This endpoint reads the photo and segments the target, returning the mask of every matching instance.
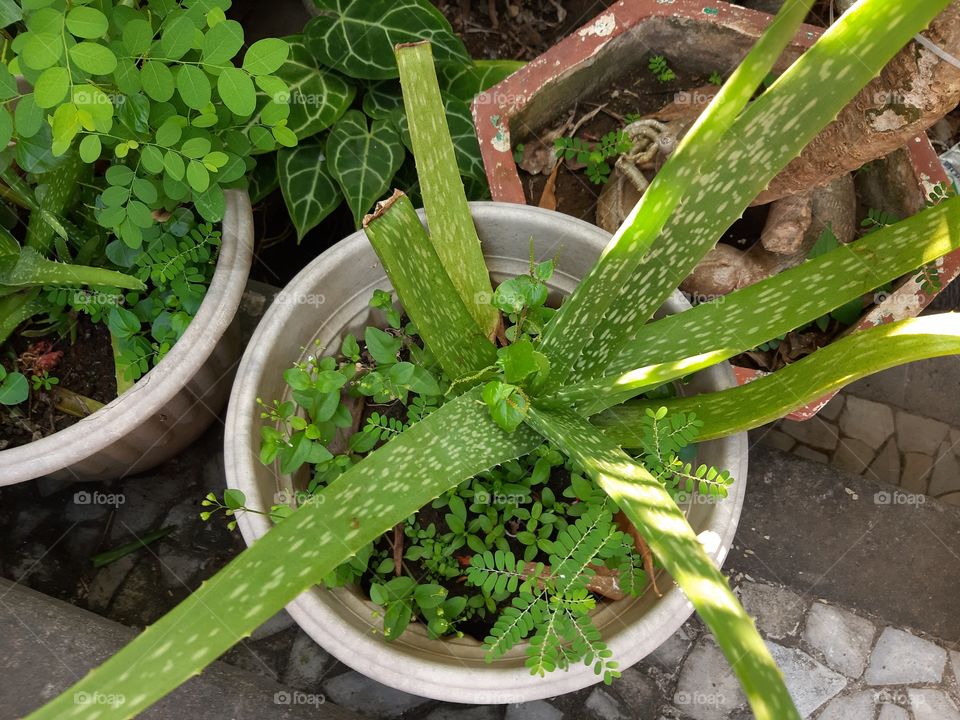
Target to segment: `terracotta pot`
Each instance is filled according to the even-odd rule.
[[[282,372],[307,354],[317,339],[322,347],[338,348],[345,332],[359,333],[372,321],[368,301],[374,289],[391,287],[363,232],[357,232],[316,258],[281,292],[260,323],[243,358],[230,400],[225,437],[225,467],[228,486],[244,491],[249,506],[267,511],[281,492],[291,495],[292,479],[258,460],[261,421],[256,399],[287,398]],[[471,638],[430,640],[421,624],[412,624],[400,638],[388,644],[372,632],[379,627],[371,601],[356,586],[329,590],[314,586],[286,607],[297,623],[321,645],[346,664],[383,683],[414,694],[461,703],[518,703],[577,690],[599,681],[590,668],[581,665],[540,678],[531,676],[524,665],[524,647],[518,647],[492,664],[486,664],[481,644]],[[559,213],[514,204],[476,203],[470,204],[491,273],[496,282],[528,271],[528,241],[532,236],[536,257],[552,257],[559,251],[559,267],[552,280],[554,299],[573,290],[578,280],[594,264],[610,236],[597,227]],[[612,652],[623,668],[637,662],[671,636],[692,613],[692,606],[666,577],[657,584],[667,590],[660,600],[651,593],[604,605],[594,618]],[[698,446],[699,461],[730,469],[736,479],[729,497],[718,503],[695,503],[687,514],[715,562],[722,563],[732,542],[745,492],[747,446],[745,433]],[[734,385],[730,366],[722,364],[694,376],[689,392],[713,391]],[[252,544],[269,530],[272,523],[264,516],[245,512],[238,521],[246,543]],[[665,306],[666,312],[678,312],[690,306],[676,293]]]
[[[161,361],[126,392],[90,416],[59,432],[28,444],[0,452],[0,485],[7,485],[47,475],[63,480],[105,480],[145,471],[170,458],[192,443],[214,420],[225,403],[241,350],[239,326],[235,317],[251,266],[254,234],[251,207],[246,191],[230,190],[226,192],[226,210],[222,225],[222,242],[213,278],[200,308],[183,336]]]
[[[651,50],[664,55],[672,66],[705,75],[718,68],[730,68],[746,54],[773,16],[723,2],[702,3],[697,0],[638,0],[616,3],[524,67],[474,100],[472,112],[493,200],[525,204],[526,199],[513,155],[514,147],[555,124],[556,120],[600,88],[611,84],[621,77],[649,72],[644,63]],[[902,183],[898,190],[910,215],[921,209],[928,189],[947,178],[925,134],[912,140],[891,163],[892,181]],[[916,315],[936,297],[922,293],[917,283],[910,277],[903,279],[885,300],[865,314],[852,331]],[[804,24],[776,66],[782,70],[817,39],[824,29]],[[943,288],[960,274],[960,250],[937,263]],[[790,414],[791,419],[807,419],[814,416],[833,394]],[[736,377],[741,384],[766,373],[737,366]]]

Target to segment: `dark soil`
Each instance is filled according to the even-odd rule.
[[[30,379],[32,373],[30,356],[44,353],[62,353],[48,375],[59,378],[59,383],[53,388],[63,388],[105,404],[116,398],[116,386],[109,332],[104,324],[94,324],[86,315],[80,315],[74,325],[76,340],[72,343],[70,337],[57,337],[29,338],[18,335],[11,340],[12,357],[4,358],[3,365],[9,371],[20,371]],[[68,427],[78,421],[77,417],[56,410],[53,392],[32,391],[29,401],[13,408],[0,407],[0,450],[25,444]]]

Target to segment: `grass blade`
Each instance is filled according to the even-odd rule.
[[[804,405],[861,378],[894,366],[933,357],[960,354],[960,314],[950,313],[915,318],[878,326],[843,338],[776,372],[735,388],[690,397],[655,401],[632,401],[597,416],[594,420],[614,442],[625,447],[637,447],[641,438],[632,430],[647,408],[667,407],[669,412],[683,411],[692,412],[705,424],[698,434],[698,440],[707,440],[748,430],[779,418]]]
[[[799,720],[799,715],[784,684],[782,676],[754,625],[730,589],[726,579],[710,559],[681,511],[663,486],[641,465],[635,462],[601,431],[571,411],[553,412],[532,408],[528,416],[529,424],[569,455],[586,470],[627,515],[709,627],[740,681],[756,718],[760,720]]]
[[[496,363],[496,351],[491,341],[479,330],[446,272],[409,199],[399,190],[392,197],[378,206],[375,212],[364,219],[364,229],[406,311],[417,326],[424,341],[438,359],[446,374],[453,380]]]
[[[469,209],[459,171],[433,62],[430,42],[398,45],[396,53],[405,109],[422,196],[429,226],[430,239],[442,264],[460,295],[461,300],[485,336],[492,339],[499,321],[499,313],[488,301],[492,291],[489,274]]]
[[[605,341],[592,333],[603,318],[612,324],[632,324],[637,317],[632,308],[615,303],[617,296],[690,188],[698,181],[700,170],[715,154],[715,148],[765,78],[812,6],[812,0],[788,0],[771,24],[686,135],[609,243],[600,259],[561,307],[546,331],[540,349],[552,362],[547,389],[560,387],[594,335],[589,355],[598,352]]]

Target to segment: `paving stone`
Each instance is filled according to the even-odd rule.
[[[880,711],[876,720],[910,720],[908,712],[903,708],[893,704],[885,703],[880,706]]]
[[[292,687],[303,690],[309,690],[318,689],[323,679],[333,664],[333,658],[308,635],[300,629],[291,648],[288,662],[282,677],[282,682]]]
[[[324,686],[328,698],[335,703],[360,713],[378,717],[393,718],[429,701],[428,699],[397,690],[381,684],[355,671],[347,671],[328,680]]]
[[[750,616],[755,618],[757,626],[765,636],[775,639],[781,639],[795,634],[806,609],[805,604],[800,597],[788,589],[759,583],[745,582],[736,590],[745,609]]]
[[[269,619],[262,625],[256,629],[251,634],[251,639],[258,640],[269,637],[288,628],[293,626],[294,622],[291,616],[284,610],[281,611]]]
[[[904,457],[903,467],[899,484],[907,491],[915,493],[926,494],[928,485],[930,472],[933,465],[933,460],[932,456],[914,452],[907,452]]]
[[[671,673],[678,671],[683,658],[689,649],[693,641],[691,634],[683,626],[644,660],[644,664],[653,664]]]
[[[940,501],[947,504],[960,507],[960,492],[953,492],[941,496],[937,499]]]
[[[897,442],[901,452],[915,452],[928,455],[932,455],[947,436],[949,428],[947,424],[937,420],[899,410],[896,414],[896,426]]]
[[[913,683],[940,682],[942,677],[947,653],[935,644],[899,629],[889,627],[884,629],[872,653],[865,675],[865,680],[868,685],[892,685]]]
[[[950,450],[949,445],[945,443],[941,448],[938,458],[934,465],[930,480],[929,494],[937,497],[946,493],[960,491],[960,463]]]
[[[818,720],[874,720],[875,716],[873,693],[869,691],[862,691],[852,695],[840,696],[833,699],[824,709],[822,713],[818,716]]]
[[[642,718],[653,717],[660,699],[660,689],[654,680],[635,668],[628,668],[622,671],[622,676],[613,683],[612,687],[632,716]]]
[[[697,720],[724,720],[731,711],[746,703],[746,699],[732,670],[720,650],[712,640],[704,638],[693,649],[684,662],[672,702],[686,715]]]
[[[895,431],[895,424],[893,411],[888,405],[863,399],[852,395],[847,395],[839,423],[840,428],[843,434],[863,442],[872,449],[879,449],[882,445]]]
[[[507,706],[504,720],[561,720],[563,713],[558,709],[551,705],[545,701],[539,700],[520,704],[512,704]]]
[[[767,641],[766,643],[774,660],[783,673],[786,686],[801,716],[805,718],[844,689],[848,682],[846,678],[830,669],[799,649],[786,647]]]
[[[944,692],[932,689],[918,689],[910,688],[908,692],[912,712],[915,720],[960,720],[960,712],[952,699]]]
[[[813,448],[830,451],[836,448],[838,440],[838,429],[833,425],[816,416],[806,421],[796,421],[784,420],[779,426],[782,431],[804,444]]]
[[[891,439],[884,446],[864,474],[867,477],[896,486],[901,478],[900,458],[895,439]]]
[[[830,459],[828,455],[824,453],[805,446],[799,446],[792,451],[797,456],[823,464],[828,464]]]
[[[953,450],[956,455],[960,456],[960,428],[951,428],[950,433],[950,442],[952,446]]]
[[[629,716],[624,711],[619,702],[610,694],[601,688],[596,688],[590,694],[585,703],[585,707],[595,716],[601,720],[626,720]]]
[[[949,655],[950,657],[950,662],[953,672],[955,684],[960,688],[960,652],[956,651],[950,651]]]
[[[839,394],[831,400],[819,411],[818,415],[827,420],[836,421],[840,414],[843,408],[845,397],[841,394]]]
[[[90,584],[85,601],[88,608],[96,612],[103,614],[107,608],[113,596],[118,588],[132,570],[137,559],[134,555],[127,555],[99,569]]]
[[[859,440],[847,437],[841,437],[837,449],[833,455],[832,464],[841,469],[861,475],[875,457],[875,451]]]
[[[498,720],[501,716],[501,711],[499,707],[491,706],[474,706],[454,705],[445,705],[437,708],[426,716],[427,720]]]
[[[796,444],[796,440],[785,433],[775,429],[770,429],[762,432],[760,436],[760,442],[770,447],[785,451],[791,450]]]
[[[837,606],[814,602],[808,615],[804,633],[804,640],[822,654],[828,666],[852,679],[858,678],[863,673],[875,633],[875,628],[871,622]]]

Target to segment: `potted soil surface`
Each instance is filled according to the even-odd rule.
[[[360,333],[375,320],[368,302],[374,289],[390,290],[390,284],[364,232],[355,233],[315,259],[285,287],[261,321],[242,360],[229,404],[225,440],[227,486],[245,493],[247,507],[266,511],[303,489],[310,478],[282,474],[276,465],[262,465],[258,453],[264,421],[255,410],[258,398],[288,400],[283,370],[317,352],[314,347],[338,348],[347,332]],[[346,664],[383,683],[411,693],[451,701],[482,704],[523,702],[581,689],[600,680],[590,667],[572,663],[569,671],[548,673],[545,678],[532,677],[525,663],[525,642],[489,664],[480,640],[469,636],[432,641],[423,624],[413,623],[391,643],[378,636],[383,626],[368,595],[356,584],[330,590],[315,585],[286,608],[313,639]],[[470,206],[494,284],[524,274],[529,268],[528,242],[532,239],[535,258],[558,257],[556,270],[549,282],[552,302],[572,291],[580,277],[593,265],[610,236],[597,227],[562,214],[513,204],[480,202]],[[592,618],[621,668],[629,666],[657,648],[689,617],[693,609],[681,591],[665,578],[659,583],[664,595],[658,598],[650,587],[640,596],[599,603]],[[697,462],[729,470],[735,480],[727,498],[693,503],[684,510],[714,562],[722,563],[733,539],[744,497],[747,462],[746,437],[744,433],[696,445]],[[683,393],[712,392],[733,385],[733,374],[726,363],[696,374]],[[238,524],[246,542],[252,545],[274,525],[266,514],[238,513]],[[683,311],[689,304],[676,292],[664,309],[668,313]]]
[[[104,398],[105,406],[78,420],[66,415],[57,421],[64,424],[55,432],[26,444],[0,451],[0,486],[46,476],[68,480],[97,480],[110,479],[145,471],[170,458],[194,441],[216,418],[226,400],[241,347],[239,326],[235,318],[252,261],[254,229],[249,199],[245,191],[230,190],[225,193],[226,207],[221,226],[221,244],[214,274],[199,309],[181,338],[157,365],[115,399]],[[110,379],[113,374],[109,335],[106,335],[106,357],[98,372]]]
[[[716,85],[745,54],[772,16],[721,2],[710,5],[680,0],[668,3],[643,2],[614,5],[473,102],[473,113],[493,200],[544,206],[614,229],[639,197],[635,188],[643,188],[716,90]],[[844,244],[886,222],[912,215],[925,206],[932,190],[948,180],[926,136],[918,136],[902,149],[808,195],[803,229],[790,228],[790,199],[751,208],[681,288],[696,305],[804,261],[829,226]],[[738,381],[743,383],[796,360],[844,334],[919,314],[960,272],[960,254],[954,253],[918,274],[907,276],[833,315],[763,345],[733,360]],[[643,180],[629,183],[612,149],[625,129],[627,145],[639,124],[639,131],[663,136],[658,152],[640,162]],[[822,29],[805,24],[781,59],[777,70],[793,61],[820,36]],[[790,251],[776,254],[766,250],[766,235],[785,237]],[[826,397],[791,414],[792,419],[811,418],[830,398]],[[558,147],[567,153],[556,162]]]

